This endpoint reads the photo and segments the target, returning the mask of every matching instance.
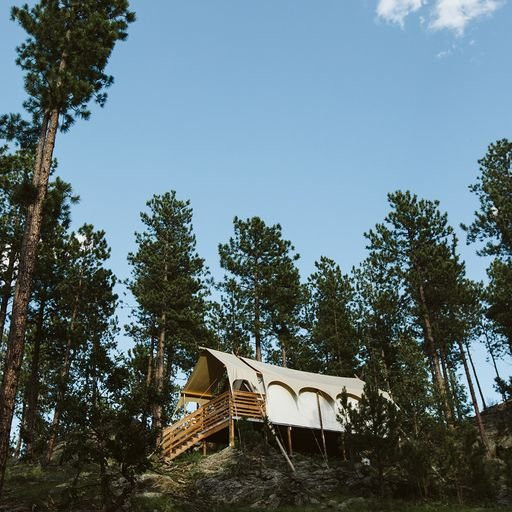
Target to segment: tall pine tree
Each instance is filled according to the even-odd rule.
[[[34,195],[28,207],[20,253],[18,272],[14,293],[10,330],[2,383],[0,390],[0,493],[2,487],[9,447],[11,426],[21,366],[23,359],[27,310],[31,292],[33,275],[44,212],[43,207],[46,196],[57,132],[59,126],[66,131],[76,117],[89,118],[88,104],[93,100],[102,105],[106,102],[105,88],[112,84],[113,79],[104,71],[116,42],[126,38],[128,24],[134,20],[134,15],[129,9],[128,0],[42,0],[32,7],[26,6],[12,8],[12,18],[17,21],[28,34],[26,41],[19,46],[17,63],[25,72],[25,86],[28,96],[25,107],[33,117],[33,124],[39,128],[39,134],[35,152],[32,180]]]
[[[206,303],[206,272],[203,259],[197,254],[195,237],[192,225],[192,209],[189,201],[179,200],[174,191],[160,195],[156,195],[147,203],[148,211],[140,214],[145,231],[136,233],[137,251],[127,256],[132,269],[132,275],[127,285],[137,302],[137,308],[134,314],[135,321],[129,330],[137,335],[138,344],[144,347],[137,350],[146,354],[147,359],[146,382],[148,390],[152,397],[151,410],[153,428],[159,435],[167,418],[172,400],[171,391],[177,369],[188,370],[193,365],[198,346],[209,344],[209,335],[205,325]]]
[[[262,361],[263,350],[272,351],[272,340],[277,339],[280,351],[280,363],[286,367],[287,359],[286,350],[294,335],[301,295],[299,275],[294,263],[299,257],[290,241],[283,239],[281,225],[267,226],[261,218],[255,217],[245,220],[234,217],[234,236],[225,244],[219,244],[220,265],[228,272],[225,278],[225,288],[236,294],[243,322],[254,343],[256,359]]]

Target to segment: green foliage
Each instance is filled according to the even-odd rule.
[[[396,463],[398,456],[400,429],[400,416],[399,411],[395,404],[380,393],[378,389],[366,383],[361,399],[355,407],[349,400],[345,389],[342,394],[340,421],[342,422],[344,443],[360,457],[368,459],[371,468],[375,470],[377,476],[379,492],[382,497],[385,490],[385,471]]]
[[[491,264],[488,270],[489,282],[487,289],[487,299],[489,306],[487,312],[488,318],[492,320],[496,326],[496,330],[501,336],[498,351],[502,351],[505,347],[505,340],[508,340],[508,352],[512,355],[512,315],[509,314],[512,309],[512,261],[508,261],[504,262],[496,259]]]
[[[478,251],[479,255],[496,257],[488,269],[489,284],[486,296],[488,309],[487,315],[494,323],[497,331],[501,336],[501,343],[503,347],[508,341],[508,351],[512,354],[512,325],[510,319],[510,298],[512,294],[512,172],[512,143],[506,139],[501,139],[489,145],[486,155],[479,161],[480,173],[475,184],[471,185],[470,189],[477,197],[479,201],[479,209],[475,212],[473,222],[468,226],[462,226],[467,232],[468,242],[485,242],[484,246]]]
[[[127,25],[135,20],[135,14],[129,10],[128,0],[91,0],[78,2],[73,0],[42,0],[31,8],[27,5],[12,8],[12,19],[18,22],[29,36],[18,48],[17,64],[25,71],[25,88],[29,96],[24,106],[38,119],[42,114],[56,110],[63,116],[62,130],[68,129],[76,117],[88,118],[90,114],[87,106],[92,98],[102,107],[107,97],[104,89],[113,84],[113,77],[105,73],[105,68],[116,42],[127,38]]]
[[[308,314],[306,319],[309,336],[307,342],[312,353],[310,367],[311,371],[342,376],[353,376],[358,370],[357,356],[359,351],[353,306],[354,293],[350,279],[347,275],[342,274],[340,267],[332,260],[322,256],[319,261],[315,262],[316,271],[308,278]]]
[[[234,236],[225,244],[219,244],[220,264],[227,272],[223,285],[226,295],[235,298],[236,302],[230,304],[236,305],[244,330],[254,339],[256,359],[261,360],[263,351],[272,352],[271,340],[276,339],[281,350],[277,358],[284,366],[295,341],[297,328],[297,318],[300,305],[301,291],[298,271],[294,263],[299,257],[290,241],[283,239],[281,225],[267,226],[261,218],[255,217],[245,220],[234,217]]]
[[[457,386],[453,385],[451,376],[458,362],[457,347],[458,342],[470,338],[473,319],[468,315],[468,305],[475,300],[471,284],[465,277],[465,269],[456,252],[456,239],[453,229],[449,226],[446,213],[439,212],[439,202],[420,199],[409,192],[398,192],[389,195],[391,210],[383,224],[379,224],[366,235],[369,241],[369,264],[377,269],[387,281],[395,285],[395,302],[400,305],[402,320],[401,330],[418,339],[433,371],[433,382],[439,411],[449,422],[455,413],[454,408],[461,405]]]
[[[250,334],[245,326],[245,322],[242,299],[240,291],[233,280],[228,280],[216,286],[220,293],[220,298],[218,302],[213,302],[210,307],[208,320],[211,331],[215,334],[216,342],[216,348],[222,351],[231,352],[241,356],[250,357],[254,354],[251,345]]]
[[[479,210],[475,212],[475,219],[469,227],[464,226],[467,231],[469,242],[482,241],[486,242],[484,248],[480,250],[480,255],[496,256],[508,258],[512,257],[512,143],[506,139],[502,139],[490,144],[486,156],[479,161],[480,173],[476,183],[470,186],[470,190],[478,197],[480,205]]]
[[[129,254],[128,260],[132,268],[132,276],[127,285],[137,302],[137,308],[134,313],[134,322],[127,328],[138,344],[132,353],[133,366],[138,370],[132,377],[133,391],[142,398],[146,395],[149,399],[141,407],[145,416],[155,415],[155,406],[163,407],[166,419],[170,415],[173,403],[172,391],[175,374],[178,370],[188,371],[195,362],[198,345],[210,345],[210,337],[205,321],[207,306],[205,298],[208,291],[207,275],[203,259],[197,254],[195,237],[192,225],[192,209],[189,201],[179,200],[174,191],[155,196],[147,203],[149,211],[140,214],[145,231],[136,233],[137,251]]]

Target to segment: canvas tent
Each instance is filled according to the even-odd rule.
[[[202,406],[213,398],[217,387],[223,383],[232,391],[243,388],[264,397],[266,413],[269,420],[273,424],[315,429],[322,428],[329,431],[341,431],[342,427],[337,418],[340,396],[345,388],[350,401],[357,402],[362,395],[364,382],[357,378],[340,377],[316,374],[277,366],[202,347],[196,366],[182,392],[180,403],[195,402]]]

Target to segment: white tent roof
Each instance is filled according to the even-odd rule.
[[[197,364],[182,392],[187,401],[202,403],[206,402],[210,398],[214,387],[226,372],[231,390],[237,380],[245,380],[250,384],[254,391],[264,394],[271,383],[279,383],[289,387],[297,396],[303,389],[311,389],[318,390],[335,401],[344,389],[355,398],[360,398],[365,383],[358,378],[341,377],[311,373],[278,366],[242,357],[208,348],[201,348],[201,353]]]
[[[266,389],[271,383],[281,383],[291,388],[298,396],[301,390],[308,389],[313,389],[324,393],[335,401],[345,388],[348,394],[352,395],[356,398],[360,398],[365,384],[362,380],[355,378],[340,377],[313,373],[282,367],[246,358],[240,358],[262,375],[264,384]]]
[[[221,362],[225,367],[231,389],[233,389],[236,380],[245,380],[251,385],[255,392],[265,393],[263,387],[255,369],[248,364],[244,363],[243,359],[233,354],[226,353],[207,348],[203,349]]]

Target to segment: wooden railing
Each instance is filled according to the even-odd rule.
[[[192,413],[163,430],[162,449],[165,456],[172,458],[187,450],[192,445],[226,427],[234,420],[245,418],[251,420],[262,421],[265,415],[264,406],[264,399],[257,393],[241,391],[228,391],[216,397]]]

